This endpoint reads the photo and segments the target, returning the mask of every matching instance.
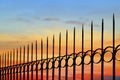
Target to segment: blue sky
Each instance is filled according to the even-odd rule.
[[[51,32],[53,35],[56,28],[60,33],[60,30],[72,28],[75,26],[76,27],[80,27],[81,29],[81,24],[87,24],[84,26],[89,26],[90,21],[92,20],[95,22],[95,26],[100,27],[102,18],[105,18],[106,26],[107,29],[110,30],[108,27],[109,26],[113,23],[111,23],[112,19],[112,14],[115,13],[117,21],[118,21],[120,20],[120,1],[118,0],[0,0],[0,34],[3,35],[26,35],[35,34],[46,35],[45,32]],[[119,22],[117,22],[117,30],[120,29],[118,26],[120,25]]]

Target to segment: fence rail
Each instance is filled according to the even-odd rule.
[[[93,50],[93,28],[93,22],[91,22],[91,49],[86,51],[84,49],[84,26],[82,25],[82,47],[81,52],[77,52],[75,51],[76,47],[76,35],[75,29],[74,27],[73,34],[73,52],[70,53],[72,54],[68,54],[68,32],[66,29],[66,51],[65,55],[62,56],[61,53],[61,32],[59,35],[59,50],[58,52],[59,56],[55,57],[55,37],[53,34],[52,51],[52,58],[49,58],[49,50],[48,52],[49,46],[48,38],[47,36],[46,47],[46,58],[43,58],[44,54],[43,53],[44,44],[43,46],[43,41],[41,38],[41,58],[42,59],[38,60],[38,44],[36,40],[35,45],[32,42],[31,45],[24,46],[23,49],[21,46],[18,50],[18,47],[16,50],[14,49],[11,51],[5,52],[4,55],[0,55],[0,80],[34,80],[33,76],[37,77],[36,78],[36,80],[49,80],[49,72],[51,69],[52,73],[52,80],[56,80],[55,77],[55,69],[58,69],[58,80],[62,80],[61,76],[62,72],[62,70],[60,69],[64,68],[65,70],[65,80],[68,80],[69,75],[68,74],[68,68],[71,67],[73,68],[73,75],[72,80],[76,80],[76,68],[77,66],[81,66],[81,75],[80,73],[81,78],[78,80],[86,80],[84,79],[85,77],[85,65],[90,65],[90,80],[94,80],[94,64],[101,64],[101,74],[100,79],[103,80],[104,80],[104,70],[105,66],[104,63],[108,63],[112,62],[112,80],[116,80],[116,61],[120,61],[120,60],[117,56],[119,53],[120,55],[120,44],[116,45],[115,44],[115,19],[113,14],[113,33],[112,46],[108,46],[104,48],[104,21],[102,18],[102,23],[101,40],[101,44],[100,48]],[[113,56],[107,60],[105,59],[105,55],[109,53]],[[96,61],[94,58],[97,56],[95,55],[99,55],[99,59]],[[34,52],[36,56],[35,57],[36,60],[33,61],[33,56]],[[90,59],[87,61],[89,62],[85,62],[86,58]],[[44,71],[46,71],[46,75],[44,78]],[[21,60],[18,60],[18,56],[19,58]],[[23,56],[21,55],[23,52]],[[35,71],[35,76],[34,74]],[[26,56],[27,54],[27,58]],[[23,63],[22,61],[23,59]]]

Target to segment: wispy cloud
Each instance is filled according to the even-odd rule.
[[[25,18],[19,17],[14,19],[15,21],[24,22],[31,22],[31,20]]]
[[[57,18],[47,17],[49,18],[45,18],[42,20],[47,21],[61,21],[59,20],[61,19]]]
[[[31,18],[34,20],[41,20],[40,16],[35,16]]]
[[[9,18],[8,21],[13,21],[14,23],[14,21],[18,22],[31,23],[32,22],[41,20],[40,16],[34,16],[28,17],[25,15],[20,16],[22,15],[18,16],[17,16]]]
[[[69,21],[65,21],[64,23],[74,25],[83,25],[81,24],[88,26],[90,26],[91,25],[89,21],[85,21],[73,20],[67,20]],[[102,25],[96,24],[94,22],[94,27],[100,27]]]
[[[19,22],[30,23],[31,21],[32,20],[25,17],[19,17],[21,16],[17,17],[13,17],[8,19],[7,21],[14,22]]]
[[[78,25],[85,24],[85,22],[81,22],[76,20],[77,21],[73,20],[68,20],[70,21],[65,21],[66,24],[73,24]]]

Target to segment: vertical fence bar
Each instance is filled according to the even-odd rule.
[[[3,79],[3,65],[2,63],[2,67],[1,76],[1,80]],[[1,56],[1,62],[3,62],[3,56],[1,54],[2,58]]]
[[[0,75],[1,73],[0,79],[2,80],[2,55],[0,55],[0,61],[1,65],[0,63],[1,68],[1,72]]]
[[[82,73],[81,80],[84,80],[84,27],[82,23],[82,69],[81,67],[82,71],[81,69]]]
[[[4,62],[4,69],[3,67],[4,71],[3,69],[4,73],[4,80],[6,76],[5,71],[6,67],[5,69],[5,55],[6,53],[3,54],[4,60],[3,64]]]
[[[2,70],[1,65],[1,54],[0,57],[0,80],[1,80],[1,68]]]
[[[116,77],[115,72],[115,18],[113,13],[113,80],[117,79],[116,78],[115,75]]]
[[[0,80],[2,80],[2,63],[1,65],[2,61],[2,56],[0,54]]]
[[[5,54],[5,80],[6,80],[6,52]]]
[[[1,53],[1,80],[2,80],[3,72],[3,67],[2,69],[3,65],[2,63],[3,63],[2,57],[3,58]]]
[[[3,62],[2,60],[3,64],[2,62],[3,66],[3,72],[2,70],[3,74],[2,79],[4,79],[4,52],[3,54],[2,58],[3,56]]]
[[[91,23],[91,80],[93,80],[93,20]]]
[[[2,79],[4,80],[4,52],[2,56],[3,58],[3,62],[2,60],[3,64],[3,72],[2,70],[3,73],[3,77],[2,75],[3,78]]]
[[[4,71],[3,69],[4,73],[4,80],[5,78],[5,74],[6,76],[5,71],[5,55],[6,53],[3,54],[4,60],[3,64],[4,62],[4,69],[3,67]]]
[[[61,32],[59,35],[59,67],[58,76],[58,80],[61,80],[61,58],[60,60],[61,54]]]
[[[13,49],[13,65],[15,65],[15,49]]]
[[[73,37],[73,80],[76,80],[76,75],[75,77],[76,73],[76,64],[75,59],[76,61],[75,56],[75,28],[74,26]]]
[[[1,54],[0,57],[0,80],[2,80],[1,78],[2,74],[1,76],[2,69],[1,64]]]
[[[16,64],[18,65],[18,47],[16,50]],[[18,67],[16,69],[16,80],[18,80]]]
[[[0,57],[0,61],[1,65],[0,63],[1,68],[1,72],[0,75],[1,73],[0,79],[2,80],[2,55],[0,55],[1,59]]]
[[[29,44],[27,47],[27,61],[29,64]],[[27,65],[27,80],[29,80],[29,65]]]
[[[52,57],[53,55],[52,59],[53,57],[52,68],[52,80],[54,80],[54,47],[55,39],[53,34],[53,49],[52,53],[53,51]]]
[[[15,65],[15,49],[13,49],[13,65]],[[13,80],[15,80],[15,68],[13,66]]]
[[[4,77],[4,68],[3,70],[4,65],[2,63],[2,79],[4,79],[3,75]],[[3,54],[2,57],[2,62],[4,62],[3,58]]]
[[[0,79],[2,80],[2,64],[1,65],[0,63],[1,68],[1,74]],[[2,63],[2,56],[1,54],[0,57],[1,55],[0,62],[1,63]]]
[[[65,76],[65,80],[68,80],[68,58],[67,60],[68,52],[68,30],[66,30],[66,63]]]
[[[35,48],[36,58],[36,62],[37,60],[37,39],[35,42]]]
[[[2,73],[3,71],[2,66],[3,68],[2,64],[1,65],[1,80],[2,80]],[[2,54],[1,56],[1,63],[2,63]]]
[[[104,41],[103,43],[104,37],[104,19],[102,19],[102,28],[101,41],[101,50],[102,48],[101,54],[102,52],[101,57],[101,80],[104,80],[104,53],[103,49],[104,45],[103,47]]]
[[[2,55],[0,55],[0,69],[1,67],[0,72],[0,79],[2,80]]]
[[[23,64],[25,64],[25,45],[23,48]],[[23,80],[25,80],[25,65],[23,65]]]
[[[47,65],[46,70],[46,80],[48,80],[49,76],[48,65],[48,38],[47,36],[47,40],[46,49],[46,58],[47,60],[46,67]]]
[[[31,45],[31,62],[33,62],[33,42]],[[33,63],[31,66],[31,80],[33,80]]]
[[[10,80],[12,80],[12,51],[10,51],[10,67],[11,65],[10,70]]]
[[[1,55],[1,80],[2,80],[2,53]]]
[[[22,66],[20,66],[20,80],[22,80]],[[20,48],[20,53],[19,51],[20,55],[20,65],[22,63],[21,58],[21,46]]]
[[[4,80],[5,76],[4,72],[5,68],[4,69],[5,65],[5,61],[4,52],[3,54],[3,78]]]
[[[1,64],[1,69],[2,67],[1,72],[1,80],[2,80],[3,72],[3,64]],[[1,62],[3,62],[3,57],[1,53]]]
[[[0,57],[0,80],[1,80],[1,75],[2,77],[1,73],[2,71],[1,62],[1,54]]]
[[[5,79],[4,74],[5,76],[4,69],[5,71],[4,64],[4,55],[2,53],[2,59],[1,57],[2,61],[1,59],[2,65],[1,76],[1,80],[4,80]]]
[[[4,79],[3,75],[4,77],[4,68],[3,70],[4,65],[2,64],[2,78],[0,79]],[[2,63],[4,62],[4,57],[2,53]]]
[[[43,80],[43,40],[41,38],[41,80]]]
[[[3,53],[3,80],[5,79],[5,57],[4,54],[6,53]]]
[[[2,55],[2,79],[4,79],[4,68],[3,70],[4,64],[4,54],[3,56],[4,52]]]
[[[2,80],[3,71],[2,66],[3,68],[2,62],[3,64],[2,59],[2,53],[1,55],[1,80]]]
[[[37,39],[36,41],[35,47],[36,55],[36,80],[38,80],[38,68],[37,57]]]
[[[8,60],[7,58],[8,62],[8,67],[9,65],[9,50],[8,53]],[[8,69],[8,75],[7,73],[8,77],[7,75],[8,79],[9,80],[9,73],[10,75],[9,71],[9,67]]]
[[[3,70],[4,65],[2,63],[2,79],[4,79],[4,68]],[[2,53],[2,62],[4,62],[4,58]]]

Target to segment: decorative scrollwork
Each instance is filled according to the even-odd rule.
[[[4,72],[6,70],[12,70],[12,74],[14,69],[15,69],[15,72],[18,71],[17,73],[21,72],[20,71],[20,67],[22,71],[21,71],[22,73],[25,69],[25,72],[29,70],[30,72],[32,70],[32,66],[34,71],[36,70],[36,65],[40,66],[38,68],[38,70],[44,69],[43,70],[50,69],[54,68],[53,67],[57,69],[57,68],[61,67],[59,68],[63,68],[67,66],[70,67],[72,67],[74,64],[73,63],[75,59],[75,64],[76,66],[80,66],[82,64],[87,65],[91,64],[92,61],[95,64],[99,64],[102,60],[102,58],[105,63],[109,63],[113,60],[113,56],[115,56],[115,60],[118,61],[120,61],[120,45],[119,45],[114,48],[114,52],[113,53],[113,48],[112,46],[108,46],[102,50],[101,48],[97,48],[97,49],[93,51],[89,50],[85,52],[83,52],[75,53],[75,56],[72,55],[74,55],[73,53],[69,55],[65,56],[67,55],[62,56],[54,57],[54,59],[52,58],[44,59],[30,62],[22,64],[15,65],[6,67],[0,68],[0,70]],[[53,65],[54,63],[54,67]],[[29,69],[28,68],[29,66]]]

